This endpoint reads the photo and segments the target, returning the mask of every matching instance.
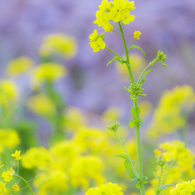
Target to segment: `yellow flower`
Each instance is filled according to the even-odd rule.
[[[15,160],[18,161],[22,159],[22,157],[20,155],[21,151],[20,150],[16,150],[14,154],[11,154],[12,157],[15,157]]]
[[[93,33],[89,36],[90,42],[91,43],[89,43],[93,50],[93,52],[97,52],[101,49],[104,49],[106,46],[105,42],[103,41],[104,39],[104,33],[99,34],[101,35],[98,34],[96,28]]]
[[[134,39],[140,40],[139,39],[141,38],[139,38],[142,33],[139,31],[135,31],[134,34]]]
[[[12,60],[8,65],[7,71],[8,75],[13,76],[17,76],[26,72],[29,71],[32,66],[33,66],[34,62],[29,58],[23,56]]]
[[[3,183],[1,180],[0,182],[0,192],[4,192],[1,194],[6,194],[7,190],[6,186],[5,188],[6,184],[7,183]]]
[[[55,55],[59,55],[65,58],[70,59],[75,56],[78,50],[78,47],[76,39],[74,37],[64,34],[51,34],[53,35],[49,35],[44,38],[43,43],[40,48],[40,54],[43,56],[48,56],[53,54]]]
[[[19,133],[14,130],[10,129],[0,129],[0,142],[3,147],[8,148],[14,148],[15,146],[20,144],[20,139],[18,134]]]
[[[66,76],[67,72],[65,67],[62,65],[56,63],[50,62],[46,63],[41,64],[34,69],[33,74],[33,86],[38,87],[44,83],[44,82],[49,81],[53,82],[61,78]]]
[[[13,180],[13,176],[15,173],[15,172],[11,166],[10,170],[7,171],[2,173],[2,177],[3,177],[5,182],[11,182],[9,181]]]
[[[101,194],[108,195],[123,195],[123,191],[122,193],[121,189],[122,191],[121,187],[120,187],[115,183],[114,183],[108,182],[110,183],[103,184],[98,187],[94,188],[90,188],[86,193],[86,195],[103,195]]]
[[[12,189],[14,189],[14,191],[19,191],[20,189],[20,188],[17,184],[16,182],[15,185],[12,186]]]
[[[44,94],[39,94],[34,96],[30,98],[29,98],[27,106],[34,112],[39,115],[47,117],[52,116],[56,113],[56,109],[55,105],[51,99],[47,96]]]

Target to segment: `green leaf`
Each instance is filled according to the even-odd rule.
[[[108,62],[106,66],[106,67],[114,61],[114,60],[118,60],[119,61],[120,60],[121,61],[119,57],[118,56],[114,56],[116,57],[112,57],[114,58]]]
[[[131,167],[129,160],[126,160],[124,163],[124,165],[126,169],[127,174],[128,174],[131,179],[131,181],[137,180],[138,179],[134,173]]]
[[[140,85],[143,85],[145,81],[145,76],[149,73],[153,71],[155,69],[150,69],[152,70],[149,70],[144,73],[143,72],[142,79],[140,82]]]
[[[169,187],[174,186],[174,184],[167,184],[165,185],[160,187],[158,191],[157,190],[157,194],[158,194],[162,191],[168,188]]]
[[[140,109],[137,105],[137,107],[135,107],[135,113],[140,114]]]
[[[145,57],[145,53],[141,47],[134,45],[133,45],[129,48],[128,52],[129,51],[134,48],[137,49],[139,49],[141,52],[142,50],[142,52],[144,55]]]
[[[118,154],[113,157],[117,157],[124,158],[126,160],[128,160],[128,156],[125,154]]]
[[[130,119],[129,126],[131,128],[133,128],[135,125],[135,121],[132,119]]]

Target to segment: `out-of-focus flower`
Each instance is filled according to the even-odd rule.
[[[130,58],[131,68],[133,73],[136,77],[139,76],[139,75],[145,66],[146,63],[144,58],[141,55],[137,54],[130,54],[129,57]],[[126,66],[126,64],[122,64],[117,61],[116,64],[116,68],[120,76],[124,81],[128,81],[129,79],[129,75],[128,70]],[[125,59],[125,56],[124,57]]]
[[[34,69],[33,72],[33,85],[34,87],[38,87],[42,85],[43,83],[47,81],[51,81],[53,82],[61,78],[66,76],[67,73],[66,68],[62,65],[56,63],[50,62],[46,63],[41,64]]]
[[[4,107],[9,107],[11,103],[13,103],[17,100],[18,94],[18,89],[14,82],[5,79],[0,81],[0,105]]]
[[[16,58],[10,61],[8,65],[7,72],[8,75],[11,76],[17,76],[24,73],[28,72],[30,70],[34,63],[30,58],[22,56],[23,57]]]
[[[5,170],[2,174],[2,178],[3,177],[5,182],[11,182],[9,181],[13,180],[13,176],[15,173],[15,172],[11,166],[10,170],[6,171]]]
[[[14,191],[19,191],[20,189],[20,188],[17,184],[16,182],[12,187],[13,190],[14,188]]]
[[[140,114],[140,118],[143,119],[147,117],[149,113],[150,115],[151,112],[153,107],[150,101],[141,101],[139,102],[140,112],[141,110]]]
[[[113,107],[115,106],[108,108],[102,115],[102,120],[107,124],[113,123],[114,122],[118,120],[121,114],[121,111],[119,107]]]
[[[108,195],[123,195],[122,188],[120,187],[115,183],[108,182],[110,183],[103,184],[98,187],[94,188],[90,188],[86,193],[86,195],[103,195],[101,194]]]
[[[186,123],[186,114],[190,112],[193,109],[195,101],[195,95],[194,91],[192,87],[187,85],[183,85],[185,86],[178,86],[176,87],[172,90],[166,91],[162,96],[158,106],[154,113],[154,115],[152,123],[148,131],[148,135],[154,137],[159,137],[163,135],[169,134],[185,127]]]
[[[44,56],[55,55],[59,55],[67,59],[69,59],[73,58],[76,54],[78,50],[78,47],[77,42],[75,38],[66,34],[53,34],[45,37],[41,46],[40,45],[40,50],[39,50],[41,55]]]
[[[56,109],[55,105],[52,101],[47,95],[43,94],[39,94],[34,96],[33,96],[29,98],[28,103],[29,104],[27,104],[30,109],[37,114],[43,116],[47,117],[50,116],[54,116],[55,112],[56,114]]]
[[[1,145],[6,148],[11,148],[15,147],[15,146],[20,144],[20,139],[18,134],[15,130],[9,129],[0,129],[0,145]]]

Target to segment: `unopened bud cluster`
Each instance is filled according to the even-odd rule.
[[[120,125],[120,123],[116,122],[112,125],[106,127],[108,128],[106,129],[116,132]]]
[[[166,59],[166,55],[161,51],[159,50],[157,54],[157,56],[156,60],[160,62],[160,64],[161,62],[163,66],[167,67],[168,66],[164,63]]]
[[[141,96],[141,93],[145,90],[141,88],[141,84],[131,83],[130,88],[128,90],[131,95],[130,94],[130,98],[134,100],[140,96]],[[146,95],[144,94],[143,94],[144,96]]]
[[[163,167],[166,163],[166,159],[161,158],[157,160],[157,164],[161,167]]]

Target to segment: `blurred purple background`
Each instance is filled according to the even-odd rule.
[[[67,103],[85,110],[100,113],[110,106],[120,106],[124,112],[129,114],[129,94],[124,90],[124,86],[128,86],[128,83],[124,83],[119,77],[113,63],[106,68],[107,63],[114,55],[105,49],[97,53],[93,53],[89,45],[89,36],[98,25],[92,23],[95,19],[95,14],[102,0],[16,0],[0,0],[0,64],[1,77],[4,78],[4,72],[9,61],[13,58],[21,56],[27,56],[39,63],[39,58],[38,49],[44,36],[53,33],[66,33],[75,37],[78,41],[79,47],[79,51],[75,58],[64,62],[64,66],[68,67],[70,74],[57,85],[64,95]],[[195,83],[194,77],[195,73],[195,0],[166,0],[162,1],[152,0],[135,0],[136,10],[131,12],[137,17],[134,22],[125,27],[125,33],[129,46],[133,40],[133,34],[135,30],[139,30],[143,33],[140,40],[135,43],[140,46],[145,50],[147,63],[154,59],[158,50],[162,50],[167,56],[167,69],[159,64],[155,64],[156,70],[149,75],[144,86],[147,97],[143,100],[150,100],[156,106],[164,89],[171,89],[177,85],[188,84],[194,87]],[[106,33],[106,37],[105,41],[108,46],[120,54],[124,53],[121,37],[115,34]],[[140,51],[135,50],[134,53],[140,53]]]

